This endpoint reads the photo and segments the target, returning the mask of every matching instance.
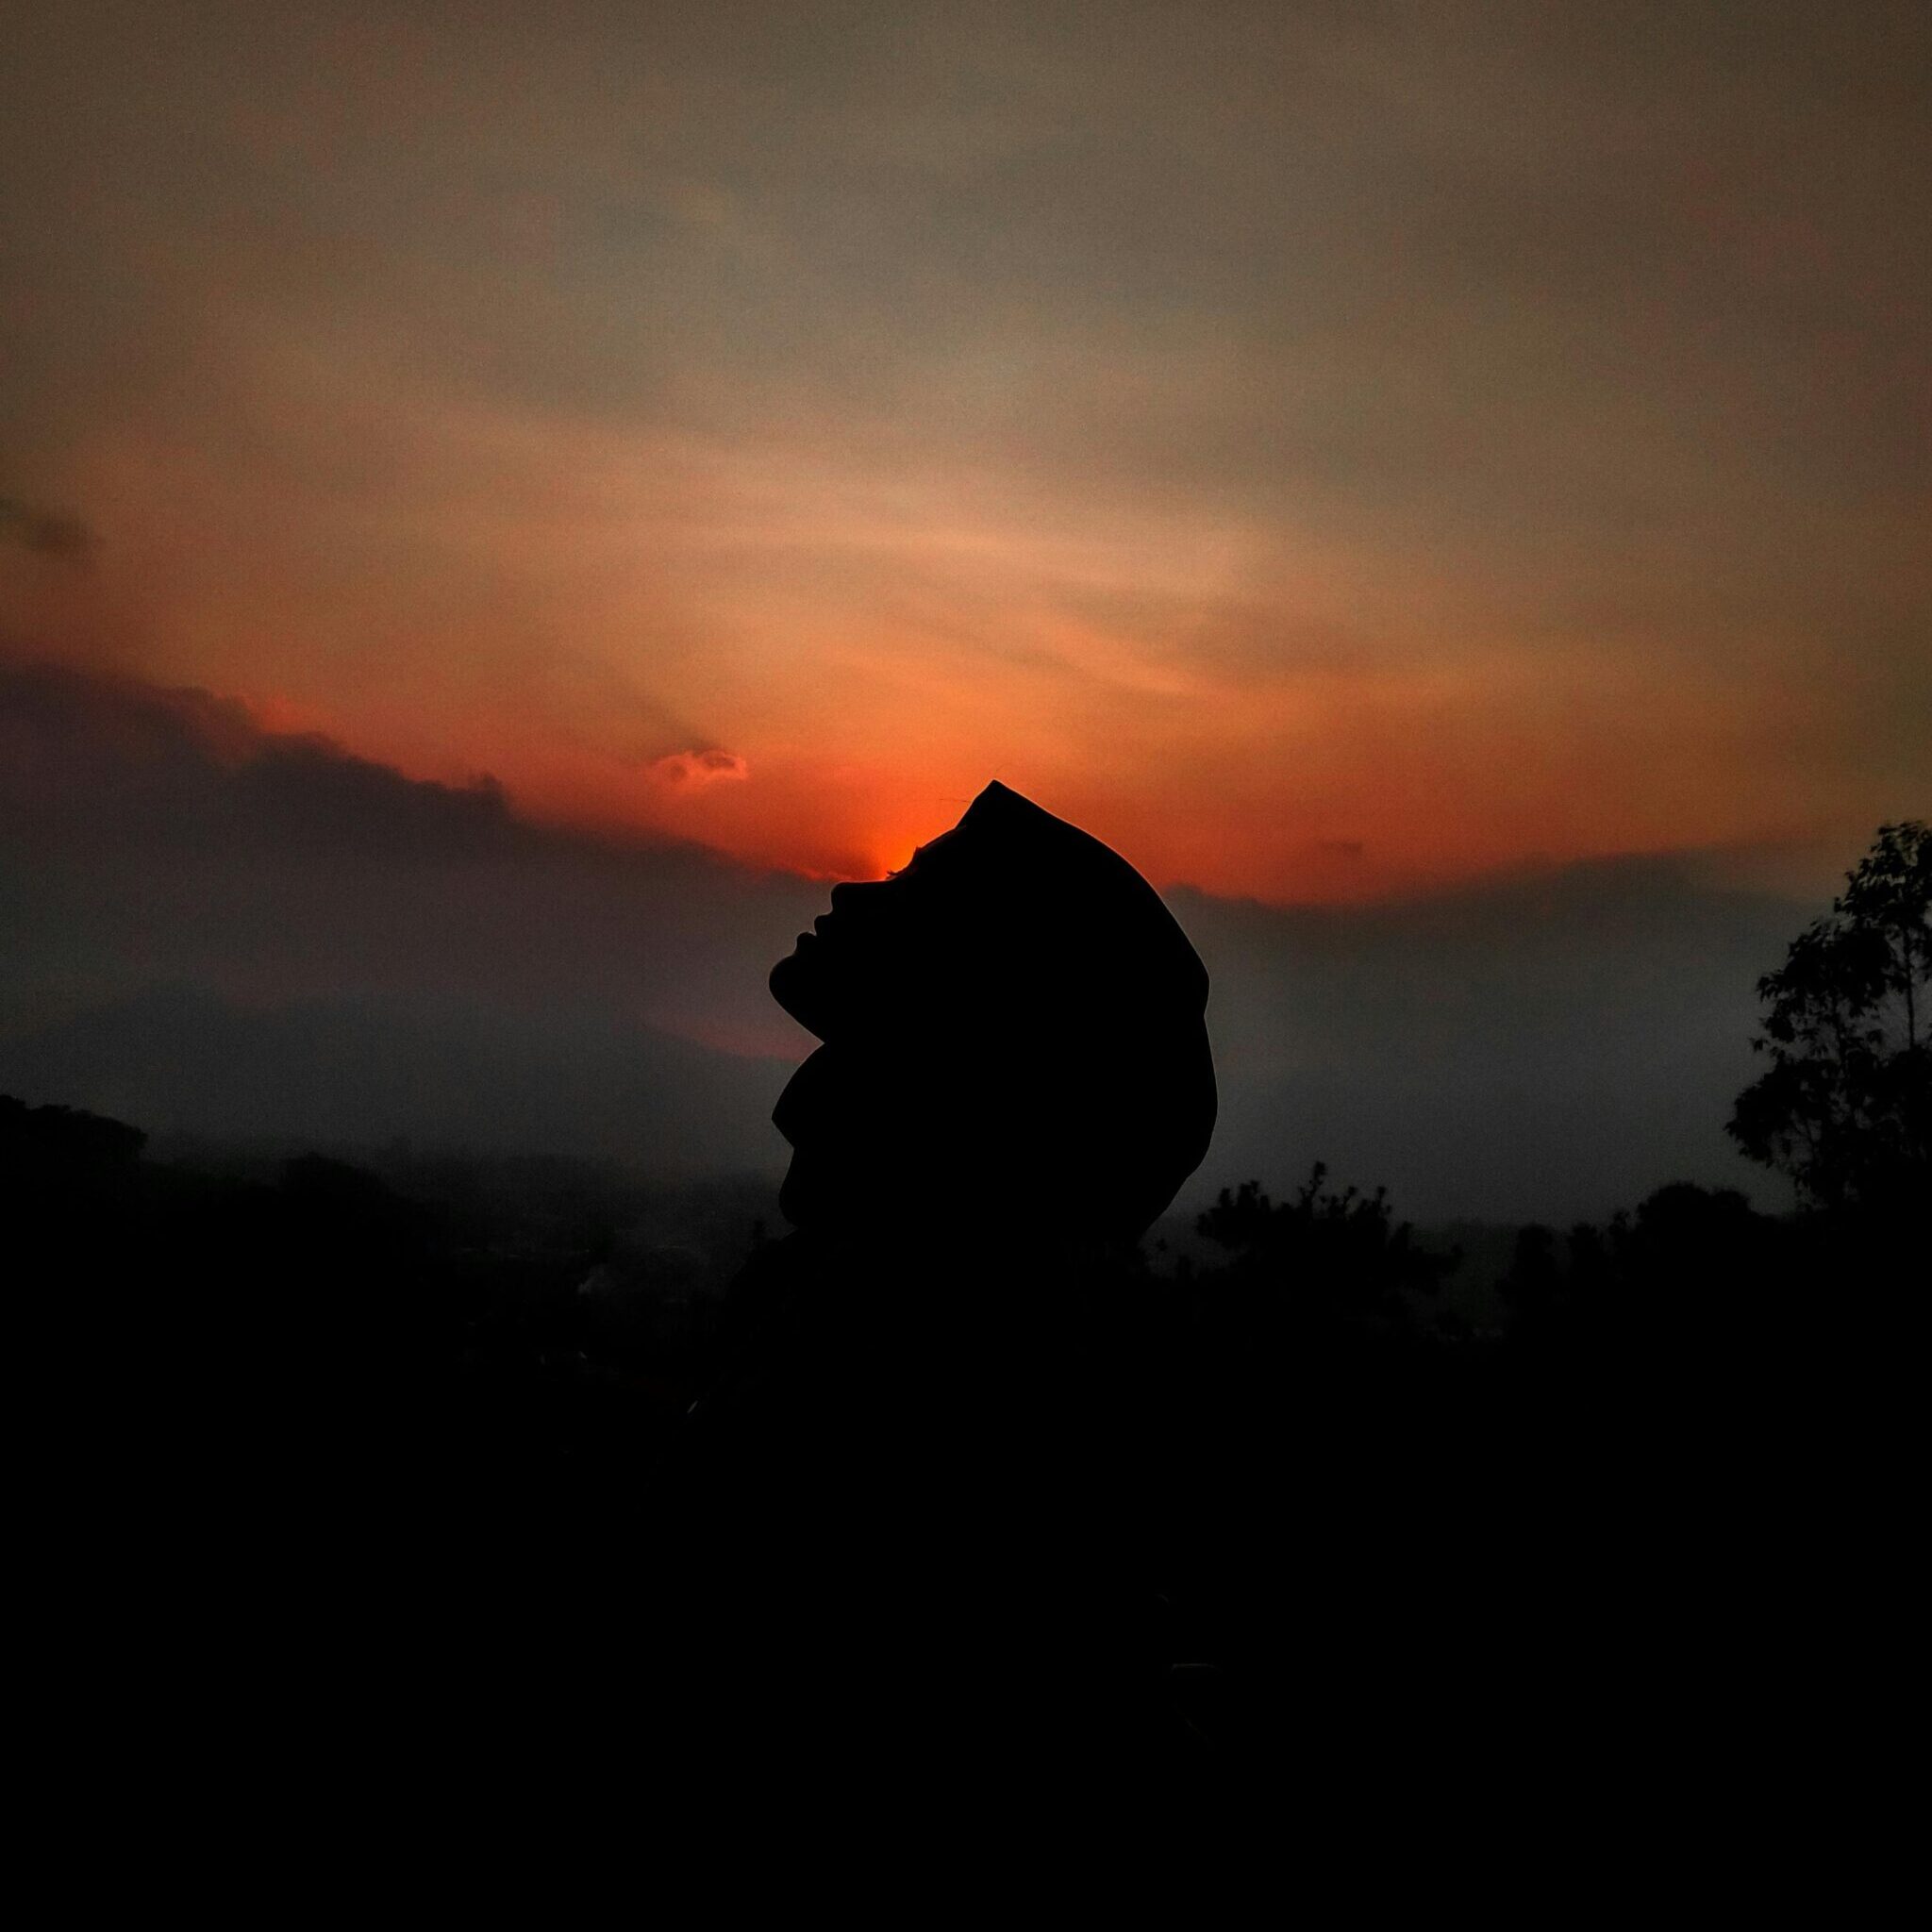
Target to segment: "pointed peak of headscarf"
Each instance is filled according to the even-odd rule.
[[[1158,891],[1129,860],[1103,841],[996,779],[988,783],[959,821],[959,829],[988,838],[998,846],[1004,862],[1024,872],[1051,873],[1053,896],[1062,916],[1100,940],[1108,936],[1154,947],[1155,956],[1185,986],[1197,1012],[1207,997],[1207,975],[1193,948]]]

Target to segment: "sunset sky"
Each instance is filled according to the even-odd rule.
[[[1879,821],[1932,806],[1932,159],[1925,106],[1932,35],[1924,5],[866,4],[70,5],[11,25],[0,87],[0,637],[11,655],[240,700],[266,731],[314,732],[421,780],[494,775],[527,818],[672,833],[763,864],[833,874],[897,864],[994,775],[1119,844],[1158,882],[1276,902],[1375,900],[1545,862],[1687,851],[1810,884],[1843,868]]]

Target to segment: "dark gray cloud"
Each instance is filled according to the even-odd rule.
[[[263,732],[237,705],[13,660],[0,677],[0,1089],[117,1111],[152,1128],[378,1141],[395,1134],[481,1147],[594,1154],[686,1171],[774,1168],[784,1157],[767,1112],[805,1038],[770,1006],[764,973],[824,902],[823,884],[729,864],[696,847],[620,843],[525,824],[489,780],[459,789],[410,780],[319,740]],[[1252,1174],[1281,1186],[1319,1157],[1348,1179],[1388,1182],[1409,1215],[1564,1218],[1603,1212],[1671,1178],[1745,1179],[1720,1133],[1730,1097],[1749,1077],[1755,976],[1774,964],[1808,908],[1712,884],[1690,858],[1571,865],[1418,901],[1362,908],[1281,908],[1178,891],[1172,901],[1208,965],[1224,1109],[1214,1152],[1187,1199]]]
[[[87,562],[92,555],[97,539],[85,521],[70,512],[0,496],[0,540],[17,543],[29,551],[71,562]]]
[[[15,964],[72,941],[89,974],[202,980],[239,995],[391,991],[469,992],[514,1003],[587,998],[646,1018],[695,980],[711,980],[719,1016],[763,1017],[762,976],[726,969],[817,908],[818,890],[795,876],[741,868],[696,845],[614,839],[538,827],[514,816],[501,788],[486,775],[462,788],[411,779],[317,737],[262,730],[242,707],[207,694],[0,658],[0,798],[13,860]]]
[[[1690,859],[1668,856],[1583,863],[1484,884],[1428,899],[1357,908],[1278,908],[1180,891],[1171,897],[1211,971],[1210,1020],[1224,1091],[1214,1161],[1219,1175],[1256,1173],[1280,1187],[1319,1158],[1359,1184],[1387,1183],[1406,1214],[1429,1218],[1565,1219],[1599,1216],[1675,1176],[1761,1191],[1765,1183],[1732,1152],[1721,1130],[1733,1096],[1751,1077],[1756,977],[1777,961],[1807,908],[1709,882]]]
[[[685,1166],[773,1166],[783,1153],[765,1118],[802,1036],[764,998],[763,971],[820,904],[808,881],[743,870],[692,846],[609,841],[525,825],[489,778],[463,788],[416,782],[316,738],[263,732],[241,708],[208,696],[16,662],[0,666],[0,991],[6,1001],[0,1082],[129,1113],[146,1125],[373,1139],[402,1131],[466,1144],[551,1147]]]

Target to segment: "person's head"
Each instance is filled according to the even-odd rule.
[[[771,973],[774,997],[824,1042],[790,1084],[774,1118],[795,1148],[782,1206],[797,1224],[857,1228],[920,1222],[933,1228],[1024,1224],[1075,1236],[1134,1236],[1144,1230],[1204,1156],[1215,1115],[1215,1086],[1205,1024],[1207,975],[1191,944],[1152,888],[1119,854],[999,784],[990,785],[958,824],[887,879],[836,886],[830,911]]]

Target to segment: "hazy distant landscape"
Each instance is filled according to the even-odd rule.
[[[132,1118],[157,1135],[298,1141],[366,1152],[402,1136],[437,1150],[597,1158],[642,1176],[777,1175],[786,1153],[768,1114],[807,1038],[768,1000],[765,973],[824,904],[829,882],[746,868],[695,846],[594,838],[523,821],[499,791],[417,782],[320,740],[264,731],[243,709],[199,693],[14,662],[0,664],[0,903],[10,939],[0,963],[0,1090]],[[1184,1207],[1250,1175],[1283,1188],[1317,1158],[1362,1187],[1385,1184],[1411,1218],[1505,1221],[1597,1218],[1674,1178],[1774,1193],[1723,1139],[1724,1110],[1750,1074],[1756,981],[1815,907],[1724,883],[1711,860],[1667,854],[1550,865],[1420,898],[1362,906],[1270,907],[1176,888],[1170,901],[1208,966],[1223,1107],[1214,1147]]]

